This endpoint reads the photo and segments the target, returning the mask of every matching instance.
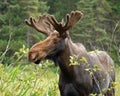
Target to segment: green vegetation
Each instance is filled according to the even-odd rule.
[[[58,84],[58,80],[59,76],[58,71],[59,71],[57,67],[56,69],[52,62],[51,63],[45,62],[43,66],[35,65],[36,64],[22,65],[18,65],[14,67],[10,66],[5,66],[2,64],[0,64],[0,96],[61,96],[59,95]],[[116,68],[116,74],[117,72],[115,85],[116,91],[116,96],[119,96],[120,92],[120,68]],[[94,96],[93,94],[92,96]]]
[[[116,80],[115,84],[116,88],[116,96],[119,96],[120,94],[120,74],[119,76],[120,72],[120,68],[116,68]]]
[[[41,14],[48,13],[55,15],[58,20],[60,20],[63,18],[65,19],[66,14],[71,12],[73,10],[81,10],[84,15],[81,21],[75,26],[74,26],[72,30],[70,30],[70,34],[73,40],[73,41],[83,43],[89,52],[89,50],[92,50],[97,49],[104,50],[108,51],[114,60],[116,64],[120,64],[119,62],[120,54],[119,50],[120,48],[119,43],[120,45],[119,35],[120,37],[120,5],[120,1],[118,0],[115,1],[111,0],[75,0],[68,2],[68,0],[59,0],[61,1],[53,0],[28,0],[30,1],[22,0],[1,0],[0,3],[0,57],[5,51],[6,46],[9,40],[10,42],[8,48],[7,50],[6,48],[7,54],[6,52],[5,57],[2,61],[2,63],[5,63],[8,58],[12,56],[15,52],[19,50],[23,44],[28,47],[30,48],[33,44],[45,38],[43,34],[38,33],[33,29],[24,24],[26,23],[23,21],[31,16],[38,18]]]
[[[59,92],[57,83],[58,81],[58,74],[57,69],[54,68],[54,66],[49,64],[49,66],[45,67],[46,66],[41,66],[32,64],[28,65],[18,65],[14,67],[10,66],[5,66],[1,64],[0,65],[0,96],[59,96]]]

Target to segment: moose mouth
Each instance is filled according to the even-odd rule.
[[[38,64],[41,62],[41,61],[42,60],[38,60],[33,63]]]

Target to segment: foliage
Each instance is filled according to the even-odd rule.
[[[28,52],[28,48],[24,47],[26,46],[24,44],[23,47],[19,49],[19,51],[14,53],[14,54],[10,59],[9,57],[9,61],[5,63],[12,63],[8,65],[9,64],[0,64],[0,95],[3,96],[39,96],[37,95],[44,96],[55,96],[57,94],[59,95],[58,84],[57,86],[58,78],[58,70],[57,68],[53,68],[55,67],[53,63],[49,61],[43,61],[41,66],[39,65],[32,64],[28,64],[28,62],[24,60],[27,56]]]
[[[48,6],[50,6],[50,7],[48,11],[50,14],[54,14],[59,21],[61,21],[64,17],[65,19],[66,14],[71,12],[71,11],[76,9],[76,5],[77,1],[80,1],[78,0],[71,0],[70,2],[67,0],[58,0],[60,1],[56,0],[44,0],[42,1],[46,1]]]
[[[78,59],[78,56],[74,55],[72,56],[70,56],[70,60],[69,60],[70,62],[69,66],[71,66],[80,65],[78,61],[77,63]]]
[[[32,45],[35,41],[36,43],[36,37],[37,36],[33,35],[33,31],[36,31],[34,30],[28,30],[28,28],[29,27],[25,26],[25,21],[24,23],[25,18],[27,18],[31,15],[35,17],[39,16],[40,15],[46,11],[47,11],[49,7],[46,6],[46,2],[35,0],[26,1],[24,0],[17,1],[17,0],[8,1],[4,0],[6,1],[0,1],[0,5],[3,5],[1,6],[0,7],[1,12],[0,15],[0,35],[0,55],[2,55],[5,51],[7,46],[7,42],[8,42],[10,38],[10,44],[8,49],[7,47],[7,51],[5,55],[5,59],[2,62],[6,61],[6,64],[9,60],[7,59],[10,58],[14,53],[15,52],[19,50],[23,44],[28,46],[28,47]],[[43,36],[40,33],[39,37]],[[10,33],[11,35],[11,40],[10,37]]]
[[[105,22],[108,22],[108,18],[106,18],[110,12],[111,11],[109,6],[105,3],[105,0],[100,1],[98,0],[92,0],[92,2],[88,2],[91,0],[82,0],[77,3],[77,8],[83,12],[84,16],[82,20],[80,22],[76,29],[78,29],[74,31],[76,31],[75,37],[76,35],[78,39],[78,35],[80,38],[79,37],[80,41],[82,41],[86,43],[85,45],[89,45],[91,44],[95,46],[98,46],[98,44],[100,48],[100,42],[104,42],[102,41],[106,42],[109,38],[109,35],[107,33],[107,29],[105,25],[104,27]],[[80,34],[77,32],[81,32],[81,34]],[[87,2],[89,3],[86,3]]]
[[[14,65],[17,64],[17,65],[13,67],[14,66],[8,65],[10,66],[6,66],[2,64],[0,64],[0,95],[3,96],[39,96],[37,95],[44,96],[60,96],[58,88],[58,69],[54,67],[52,62],[45,61],[47,62],[43,62],[42,66],[33,64],[27,64],[26,66],[25,62],[23,63],[19,63],[19,61],[18,61],[14,63]],[[116,73],[119,73],[116,76],[116,82],[114,82],[114,86],[116,89],[116,96],[119,96],[120,88],[120,77],[119,72],[120,74],[120,68],[116,68]],[[96,96],[95,94],[91,94],[90,96]],[[101,96],[103,95],[98,95]]]
[[[120,50],[119,43],[120,43],[119,39],[120,31],[118,32],[120,24],[119,23],[117,16],[119,16],[119,14],[115,17],[112,6],[109,4],[112,3],[105,0],[100,0],[102,1],[96,0],[91,0],[93,1],[87,0],[81,0],[76,4],[78,9],[82,11],[84,15],[81,21],[75,27],[72,32],[73,38],[75,41],[79,41],[83,42],[85,46],[86,46],[88,50],[93,50],[97,49],[104,50],[108,51],[111,55],[112,57],[113,53],[115,57],[112,58],[116,59],[115,58],[118,60],[115,60],[117,64],[120,62],[118,58],[120,58],[119,48]]]
[[[1,64],[0,65],[0,95],[3,96],[56,96],[56,94],[58,94],[57,96],[59,96],[59,92],[57,83],[58,81],[58,74],[56,70],[55,71],[53,66],[53,68],[51,67],[42,67],[31,64],[32,65],[18,65],[15,67],[9,66],[5,66]],[[49,66],[51,64],[47,65]]]
[[[119,12],[120,8],[119,7],[120,3],[119,0],[114,1],[112,0],[91,0],[93,1],[87,0],[74,0],[69,2],[68,0],[59,0],[61,1],[53,0],[28,0],[30,1],[22,0],[19,1],[15,0],[4,0],[0,1],[0,12],[1,10],[0,17],[0,38],[0,42],[4,42],[6,43],[1,43],[0,46],[2,46],[0,50],[0,54],[4,52],[5,45],[8,40],[9,40],[9,36],[12,32],[12,39],[10,45],[11,47],[9,48],[7,57],[11,57],[10,50],[13,53],[20,48],[21,44],[27,45],[29,47],[31,46],[38,41],[43,39],[44,38],[45,38],[43,34],[38,33],[33,29],[26,26],[25,25],[24,20],[29,17],[32,16],[36,18],[38,18],[41,14],[45,13],[49,13],[55,15],[58,20],[62,20],[61,19],[66,17],[66,14],[72,12],[70,11],[75,10],[77,9],[83,12],[84,15],[81,21],[71,30],[70,34],[74,41],[83,43],[87,48],[88,50],[95,49],[100,49],[108,51],[113,58],[114,58],[117,65],[120,61],[119,62],[120,55],[119,51],[120,47],[119,45],[120,41],[119,39],[120,31],[120,21],[119,16],[120,16]],[[14,45],[15,46],[17,47],[15,49]],[[35,34],[33,33],[36,32]]]

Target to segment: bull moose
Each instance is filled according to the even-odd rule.
[[[29,61],[36,63],[34,64],[39,64],[41,60],[45,59],[49,59],[53,61],[56,65],[58,65],[60,69],[59,82],[59,88],[61,96],[91,96],[91,94],[96,94],[96,96],[100,94],[104,96],[115,96],[115,91],[113,87],[113,82],[115,82],[115,78],[114,63],[111,57],[104,51],[95,51],[87,52],[86,48],[80,43],[73,43],[73,42],[70,37],[69,33],[69,29],[70,29],[80,20],[83,15],[83,13],[77,10],[76,11],[72,11],[71,13],[66,15],[66,22],[62,20],[61,22],[58,22],[53,15],[47,14],[40,16],[38,20],[36,20],[32,17],[26,20],[25,21],[27,25],[46,35],[47,37],[46,39],[33,45],[30,49],[28,55]],[[70,64],[70,59],[72,56],[77,57],[76,59],[78,63],[79,64]],[[94,70],[94,69],[96,65],[99,70]]]

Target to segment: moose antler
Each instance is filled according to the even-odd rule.
[[[48,36],[52,31],[56,30],[61,33],[66,31],[73,27],[79,20],[82,16],[83,14],[79,11],[73,11],[69,14],[67,14],[66,19],[67,19],[65,24],[62,23],[64,22],[58,22],[54,16],[47,14],[43,15],[39,17],[38,21],[37,21],[32,17],[31,17],[27,20],[25,20],[25,21],[27,25],[32,27],[36,29],[38,31]]]
[[[46,14],[41,16],[40,16],[37,22],[33,17],[31,17],[27,20],[25,20],[26,24],[29,26],[34,28],[38,31],[48,36],[54,29],[50,22],[49,23],[49,19],[53,16],[52,15]]]
[[[72,11],[69,15],[68,13],[66,17],[67,19],[65,26],[62,28],[65,30],[67,30],[74,26],[81,18],[83,15],[84,14],[79,11]]]
[[[67,19],[65,24],[61,23],[63,22],[59,23],[58,23],[54,16],[52,16],[49,18],[49,22],[54,26],[55,30],[57,30],[59,32],[64,32],[68,30],[74,26],[79,20],[83,15],[84,14],[79,11],[73,11],[69,14],[67,14],[66,19]]]

